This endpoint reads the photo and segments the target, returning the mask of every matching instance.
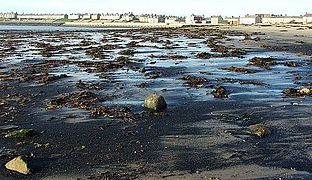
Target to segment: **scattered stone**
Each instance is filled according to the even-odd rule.
[[[182,59],[186,59],[189,57],[175,54],[161,55],[153,55],[153,54],[149,56],[150,58],[165,59],[171,59],[175,60]]]
[[[228,94],[225,88],[221,86],[219,86],[214,89],[212,93],[215,98],[227,98],[228,96]]]
[[[135,54],[135,51],[131,49],[126,49],[128,50],[123,50],[118,53],[119,55],[132,56]]]
[[[81,81],[80,79],[76,84],[76,85],[79,89],[88,90],[100,90],[99,83],[93,83],[95,84],[90,83],[86,83]]]
[[[213,55],[207,52],[201,52],[197,54],[196,57],[200,59],[209,59],[213,57]]]
[[[217,52],[225,54],[229,52],[229,50],[226,46],[218,45],[214,45],[211,50],[213,52]]]
[[[257,37],[252,40],[256,41],[260,41],[262,39],[259,37]]]
[[[258,138],[263,138],[269,134],[269,130],[268,129],[265,125],[261,124],[257,124],[249,126],[248,131],[247,129],[248,134],[252,135],[253,136],[260,137]]]
[[[227,70],[233,72],[242,73],[243,74],[247,74],[256,73],[256,71],[247,69],[245,68],[243,68],[231,66],[232,67],[227,68],[223,68],[223,70]]]
[[[270,69],[270,66],[277,65],[277,62],[275,61],[276,60],[270,57],[266,58],[257,57],[253,57],[255,58],[250,59],[248,65],[250,65],[260,67],[266,69]]]
[[[251,35],[246,33],[244,39],[245,40],[252,40]]]
[[[104,117],[114,119],[121,119],[128,122],[135,122],[136,120],[129,107],[117,107],[99,106],[95,106],[97,107],[92,107],[91,110],[90,115],[91,113],[91,117],[95,118]]]
[[[162,72],[158,71],[152,71],[147,73],[143,76],[148,76],[150,80],[151,79],[156,79],[162,76],[164,74]]]
[[[147,88],[148,86],[148,84],[146,83],[142,83],[138,85],[137,86],[137,87],[142,88]]]
[[[119,62],[128,62],[129,61],[129,57],[124,56],[120,56],[116,58],[116,61]]]
[[[209,81],[205,78],[200,77],[196,77],[188,75],[189,76],[182,77],[181,79],[185,81],[188,81],[183,84],[186,86],[195,88],[199,88],[203,87],[203,85],[207,82]]]
[[[103,53],[103,50],[105,50],[101,47],[94,47],[96,48],[92,48],[86,51],[86,55],[90,55],[93,59],[104,59],[110,56],[108,55]]]
[[[286,89],[282,92],[288,97],[297,97],[312,96],[312,88],[308,88],[304,87],[302,88],[298,88],[300,89],[292,88]]]
[[[130,48],[137,47],[139,47],[139,42],[135,41],[130,41],[132,42],[129,42],[126,46]]]
[[[2,99],[0,99],[0,108],[2,108],[8,105],[8,102]]]
[[[263,82],[251,80],[240,79],[224,78],[217,78],[217,81],[221,83],[238,83],[242,85],[248,85],[263,86],[268,86],[270,85]]]
[[[298,67],[303,65],[294,61],[289,61],[282,64],[285,66],[290,67]]]
[[[104,99],[100,98],[95,94],[91,92],[87,91],[81,91],[83,92],[67,93],[48,102],[47,107],[49,109],[54,109],[59,108],[65,105],[68,106],[75,107],[73,108],[87,109],[90,105],[90,104],[104,101]]]
[[[35,133],[33,129],[20,129],[22,130],[18,130],[11,132],[10,132],[4,136],[6,137],[4,138],[22,138],[31,137],[35,135]]]
[[[167,104],[165,100],[162,96],[156,94],[156,93],[152,93],[150,94],[145,98],[144,105],[145,108],[156,111],[163,111],[167,108]]]
[[[304,41],[297,41],[294,43],[303,44],[304,44]]]
[[[65,78],[69,77],[65,74],[57,75],[52,75],[47,73],[43,75],[41,75],[43,76],[38,79],[38,83],[42,83],[47,84],[54,81]]]
[[[143,73],[147,72],[145,71],[147,70],[143,67],[139,69],[138,72]]]
[[[231,56],[236,57],[241,57],[246,54],[246,51],[240,48],[235,48],[231,50]]]

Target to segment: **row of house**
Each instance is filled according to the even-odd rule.
[[[95,20],[109,20],[113,21],[116,20],[127,21],[131,21],[135,19],[135,16],[131,13],[117,14],[119,13],[113,14],[87,14],[38,14],[28,14],[22,13],[24,14],[12,13],[0,13],[0,18],[7,19],[17,19],[21,20],[24,19],[43,20],[52,20],[63,19],[78,20],[82,19],[86,20],[90,19]]]
[[[12,12],[8,13],[0,13],[0,18],[5,19],[17,19],[17,15],[19,14]]]
[[[242,25],[246,25],[261,24],[266,25],[287,24],[312,24],[312,14],[307,13],[303,16],[289,16],[265,14],[247,15],[243,17],[233,17],[235,16],[229,17],[225,17],[223,20],[222,16],[212,16],[210,19],[210,24],[212,25],[216,25],[227,24],[236,26],[240,24]]]
[[[48,20],[61,19],[68,19],[68,15],[64,14],[17,14],[16,19],[34,19],[39,20],[44,19]]]
[[[247,25],[256,24],[272,25],[279,24],[308,24],[312,23],[312,14],[309,14],[307,13],[303,16],[295,16],[279,15],[261,14],[251,15],[247,15],[244,17],[240,17],[239,20],[239,24]]]
[[[248,15],[241,17],[233,17],[212,16],[206,19],[204,15],[191,15],[186,17],[168,16],[152,14],[145,14],[137,16],[130,12],[131,13],[117,14],[119,13],[109,14],[110,13],[102,14],[44,14],[20,14],[12,12],[8,13],[0,13],[0,18],[5,19],[17,19],[21,20],[25,19],[42,20],[70,19],[71,20],[104,20],[113,22],[114,21],[130,22],[132,21],[146,23],[160,23],[173,24],[182,23],[191,25],[194,24],[205,24],[216,25],[227,24],[236,26],[240,24],[244,25],[261,24],[269,25],[278,24],[287,24],[291,23],[304,24],[312,24],[312,14],[307,13],[302,16],[293,16],[264,14]]]
[[[138,17],[139,22],[146,23],[157,23],[174,24],[185,23],[185,17],[171,16],[160,15],[152,14],[143,14]]]

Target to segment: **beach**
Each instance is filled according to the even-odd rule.
[[[312,29],[308,27],[275,27],[241,26],[200,27],[140,28],[134,26],[130,29],[84,30],[65,28],[51,31],[44,29],[0,31],[0,86],[1,90],[0,113],[0,166],[0,179],[209,179],[306,179],[312,177],[310,166],[311,162],[311,93],[301,94],[300,88],[311,88]],[[20,155],[27,157],[33,172],[29,175],[23,175],[7,170],[4,165],[12,159]],[[149,111],[143,107],[144,99],[153,92],[163,96],[167,103],[167,109],[160,112]],[[25,137],[11,138],[6,137],[9,133],[21,129],[31,129],[34,134]],[[251,132],[250,127],[260,124],[265,130],[265,134],[260,136]]]

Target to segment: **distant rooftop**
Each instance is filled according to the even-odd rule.
[[[312,17],[312,13],[307,13],[303,16],[308,17]]]

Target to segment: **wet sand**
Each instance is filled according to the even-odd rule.
[[[283,47],[292,52],[297,52],[308,55],[312,56],[312,27],[310,26],[298,26],[282,25],[280,26],[241,26],[223,27],[220,29],[225,29],[239,31],[248,33],[255,32],[260,32],[265,34],[261,36],[264,41],[265,41],[265,45],[271,46],[274,47]]]
[[[5,32],[0,34],[1,38],[1,94],[2,100],[0,126],[17,125],[19,129],[30,128],[37,132],[36,136],[26,138],[8,139],[3,136],[12,130],[1,130],[0,162],[1,166],[0,179],[67,179],[71,178],[94,179],[181,179],[219,178],[224,179],[279,178],[311,178],[311,100],[310,96],[289,98],[282,91],[288,88],[311,87],[311,57],[303,54],[306,49],[284,50],[262,45],[274,42],[281,43],[284,39],[278,39],[276,34],[267,31],[263,34],[247,32],[225,31],[207,28],[116,30],[108,32]],[[4,164],[18,155],[28,155],[34,172],[30,175],[23,176],[5,169]],[[163,113],[149,113],[142,106],[144,99],[151,91],[165,96],[169,108]],[[250,125],[263,123],[270,130],[268,136],[261,138],[252,136],[246,131]],[[250,60],[255,57],[270,57],[275,61],[267,67],[251,65]],[[217,86],[223,86],[228,92],[227,98],[216,98],[211,94]],[[285,38],[293,37],[282,35],[277,36]],[[108,108],[103,113],[101,108]]]

